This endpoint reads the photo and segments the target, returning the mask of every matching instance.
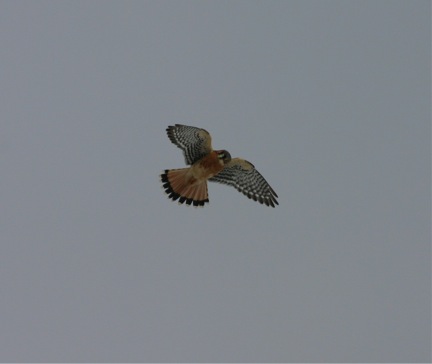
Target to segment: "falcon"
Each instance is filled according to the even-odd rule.
[[[178,169],[168,169],[160,176],[163,187],[169,198],[182,204],[197,206],[203,206],[209,202],[208,195],[207,181],[216,182],[232,186],[249,198],[262,204],[273,207],[278,204],[277,195],[261,174],[257,171],[252,163],[240,158],[232,158],[229,152],[225,150],[213,150],[211,143],[211,135],[204,129],[178,124],[166,128],[168,137],[174,145],[182,149],[186,163],[190,167]]]

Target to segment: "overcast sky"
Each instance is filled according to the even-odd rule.
[[[430,1],[303,1],[0,1],[0,361],[25,362],[137,362],[155,361],[232,362],[431,362],[431,250]],[[273,209],[256,203],[228,186],[209,183],[210,204],[201,209],[180,205],[166,198],[158,178],[163,169],[184,167],[182,152],[167,139],[165,128],[178,122],[204,128],[211,133],[214,147],[251,161],[279,195],[279,206]]]

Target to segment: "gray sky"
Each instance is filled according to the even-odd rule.
[[[1,1],[0,6],[0,239],[0,361],[92,361],[333,362],[427,362],[431,361],[430,130],[430,1],[383,1],[53,1]],[[157,179],[163,169],[184,167],[182,152],[169,141],[164,130],[176,122],[205,128],[211,133],[214,146],[253,163],[279,195],[280,206],[272,209],[247,199],[233,188],[212,183],[209,187],[210,204],[202,209],[180,206],[166,198]]]

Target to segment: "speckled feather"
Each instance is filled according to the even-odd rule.
[[[276,199],[278,197],[274,190],[270,186],[264,178],[255,168],[253,164],[245,160],[239,158],[235,158],[226,164],[221,172],[208,180],[210,181],[217,182],[233,186],[239,191],[249,198],[269,206],[275,207],[278,203]]]
[[[179,124],[175,124],[175,126],[169,126],[166,130],[169,138],[173,144],[182,149],[185,158],[185,162],[187,165],[191,165],[199,160],[208,154],[213,150],[211,144],[211,135],[204,129]]]

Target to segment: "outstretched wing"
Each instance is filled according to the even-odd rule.
[[[208,180],[233,186],[249,198],[269,206],[275,207],[278,203],[276,199],[278,197],[274,190],[270,186],[264,178],[255,168],[253,164],[245,160],[238,158],[234,158],[224,166],[223,170]]]
[[[170,126],[166,129],[169,140],[183,150],[186,164],[190,165],[197,161],[212,151],[211,140],[211,136],[206,130],[199,128],[179,124],[175,124],[175,126]]]

